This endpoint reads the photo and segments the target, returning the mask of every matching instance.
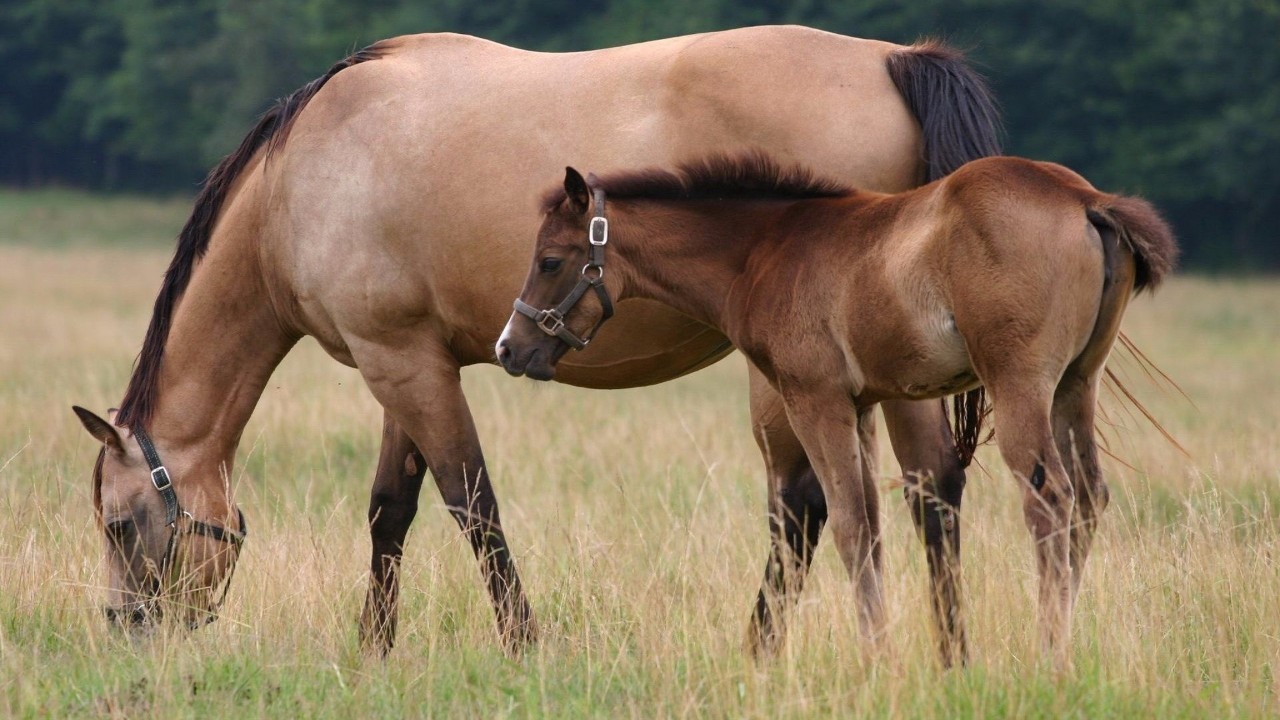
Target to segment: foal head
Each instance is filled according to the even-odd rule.
[[[233,508],[222,483],[201,483],[194,474],[185,472],[178,454],[165,458],[172,464],[164,465],[147,433],[117,426],[81,407],[73,408],[87,431],[103,444],[92,474],[94,510],[104,535],[108,577],[108,603],[105,609],[108,621],[134,632],[146,632],[166,614],[193,628],[214,619],[221,600],[216,591],[227,586],[244,537],[244,517],[236,511],[234,519],[227,517]],[[174,478],[183,473],[181,502],[173,486]]]
[[[547,209],[537,236],[532,265],[514,311],[496,345],[497,359],[512,376],[526,375],[536,380],[549,380],[555,377],[555,364],[570,349],[584,349],[613,311],[613,303],[604,285],[604,254],[608,239],[608,224],[603,214],[604,192],[597,188],[593,191],[588,180],[572,168],[566,168],[563,197],[556,197]]]

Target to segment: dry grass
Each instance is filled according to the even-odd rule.
[[[517,557],[545,640],[519,663],[503,657],[470,551],[430,490],[409,541],[400,644],[385,663],[360,656],[353,627],[364,592],[368,545],[364,517],[381,416],[359,379],[306,342],[280,367],[247,431],[234,477],[253,532],[222,620],[190,636],[166,636],[133,645],[107,631],[100,614],[100,541],[89,502],[89,477],[95,446],[68,410],[73,402],[101,410],[119,400],[168,252],[162,248],[107,249],[86,245],[56,250],[0,246],[0,716],[385,716],[804,717],[855,714],[912,717],[1274,716],[1279,713],[1280,395],[1280,283],[1183,279],[1133,306],[1125,330],[1185,389],[1192,402],[1154,386],[1129,362],[1115,365],[1192,456],[1184,459],[1150,427],[1110,401],[1110,449],[1136,470],[1107,461],[1113,496],[1078,609],[1074,674],[1055,678],[1035,661],[1032,553],[1013,483],[990,448],[981,452],[964,507],[966,581],[973,659],[970,669],[947,673],[936,668],[928,621],[923,557],[898,494],[887,489],[895,467],[884,456],[887,581],[893,642],[884,656],[868,659],[860,652],[850,592],[833,551],[824,545],[783,657],[757,667],[739,649],[766,552],[761,467],[747,428],[742,362],[735,358],[685,380],[641,391],[592,392],[512,380],[489,367],[464,372]]]

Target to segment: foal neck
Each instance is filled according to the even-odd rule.
[[[766,236],[762,230],[775,224],[790,204],[777,202],[620,200],[611,203],[615,239],[611,244],[617,246],[622,284],[619,298],[640,297],[659,301],[713,327],[725,329],[726,313],[735,285],[743,275],[753,251]]]

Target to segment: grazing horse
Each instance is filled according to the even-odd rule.
[[[105,419],[79,408],[80,421],[104,446],[93,474],[93,501],[106,538],[110,616],[138,624],[155,619],[158,596],[181,595],[179,616],[196,623],[214,613],[243,539],[244,526],[227,479],[242,432],[274,368],[301,337],[310,335],[337,361],[358,369],[385,411],[383,442],[370,503],[371,582],[360,624],[363,645],[385,652],[393,644],[402,547],[428,470],[479,560],[504,642],[513,650],[534,637],[534,622],[503,533],[494,489],[458,377],[461,366],[494,362],[493,347],[521,281],[529,243],[539,218],[533,180],[557,171],[562,157],[598,166],[625,167],[752,145],[864,187],[897,192],[944,174],[972,158],[997,152],[998,116],[986,86],[958,54],[932,42],[905,47],[796,27],[759,27],[669,39],[591,52],[559,54],[528,52],[457,34],[421,35],[384,40],[346,59],[272,108],[203,184],[159,293],[142,350],[118,413]],[[560,379],[579,386],[610,388],[654,384],[707,366],[732,350],[722,333],[654,302],[623,302],[602,343],[562,364]],[[769,474],[770,525],[777,542],[759,605],[760,640],[773,637],[769,598],[785,597],[790,568],[804,565],[826,515],[822,493],[774,392],[755,376],[751,408]],[[940,402],[886,405],[890,438],[904,471],[920,475],[940,502],[917,502],[940,597],[952,606],[959,535],[942,523],[959,505],[965,474]],[[948,611],[938,620],[947,657],[963,657],[963,629]]]
[[[1169,228],[1146,201],[1102,193],[1064,167],[1004,156],[973,161],[936,183],[895,195],[853,190],[798,169],[785,170],[759,152],[684,164],[677,173],[649,170],[586,179],[569,167],[563,187],[548,195],[532,266],[496,351],[509,374],[552,379],[564,347],[558,333],[589,337],[613,299],[645,298],[663,303],[725,333],[781,396],[787,417],[818,476],[837,550],[858,591],[860,628],[874,641],[884,630],[877,489],[855,429],[878,402],[934,398],[984,385],[991,398],[1000,453],[1022,485],[1025,520],[1035,541],[1039,581],[1040,642],[1059,666],[1068,665],[1071,611],[1098,519],[1108,500],[1094,441],[1094,412],[1099,381],[1131,293],[1157,286],[1175,261],[1176,246]]]

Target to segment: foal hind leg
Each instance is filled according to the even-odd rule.
[[[781,399],[756,370],[751,368],[751,408],[754,434],[765,461],[768,486],[767,508],[770,539],[770,551],[747,637],[748,650],[757,657],[774,653],[783,642],[787,614],[795,603],[801,591],[827,517],[825,497],[815,474],[787,419]]]
[[[394,646],[398,611],[399,573],[405,538],[417,511],[419,494],[427,468],[426,461],[408,436],[402,431],[389,414],[384,414],[382,444],[371,495],[368,515],[372,549],[369,587],[360,621],[360,642],[363,649],[385,655]]]
[[[1070,552],[1070,526],[1075,503],[1074,489],[1057,449],[1051,427],[1052,389],[1043,387],[1044,382],[1025,380],[1031,374],[1024,374],[1009,381],[989,381],[987,385],[994,407],[997,440],[1002,456],[1022,488],[1024,518],[1034,540],[1039,580],[1038,621],[1041,648],[1059,669],[1068,668],[1072,607],[1072,570]]]
[[[906,482],[904,494],[915,527],[925,546],[930,578],[931,603],[941,660],[944,668],[967,662],[967,642],[961,602],[960,522],[959,512],[966,481],[965,471],[955,450],[952,432],[941,401],[894,401],[882,403],[890,441]]]
[[[1094,417],[1099,376],[1087,377],[1069,372],[1060,382],[1055,395],[1053,411],[1053,429],[1058,450],[1070,474],[1075,491],[1076,504],[1071,527],[1070,557],[1072,572],[1072,602],[1078,594],[1085,566],[1097,528],[1099,517],[1109,504],[1109,491],[1102,475],[1095,438]]]
[[[457,362],[443,349],[410,335],[404,343],[371,345],[348,340],[348,344],[371,391],[395,421],[412,440],[436,482],[445,505],[469,541],[480,565],[495,611],[500,637],[509,651],[515,653],[537,638],[535,624],[503,532],[498,506],[469,408],[463,395]]]

